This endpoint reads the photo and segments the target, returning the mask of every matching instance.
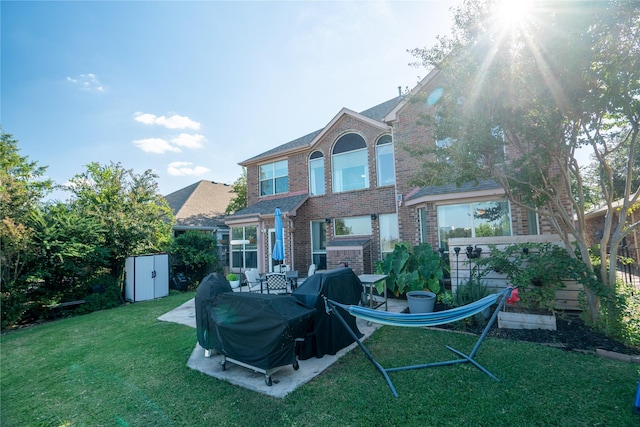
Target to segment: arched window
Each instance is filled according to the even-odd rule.
[[[383,186],[396,184],[395,183],[394,150],[391,135],[385,135],[380,138],[376,144],[377,177],[377,186]]]
[[[314,151],[311,155],[309,159],[309,185],[310,195],[321,195],[325,194],[324,162],[324,158],[323,154],[319,151]]]
[[[367,148],[365,140],[360,135],[353,133],[348,133],[339,138],[333,149],[332,158],[333,193],[369,188],[369,176],[367,156]]]

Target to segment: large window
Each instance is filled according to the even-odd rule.
[[[379,139],[376,145],[377,177],[377,182],[378,186],[395,185],[395,178],[394,157],[392,139],[390,135],[385,135]]]
[[[322,221],[311,221],[311,235],[312,257],[312,263],[315,264],[317,269],[321,270],[325,270],[327,265],[326,262],[326,224],[324,220]]]
[[[369,179],[367,146],[364,140],[359,134],[352,133],[341,136],[333,148],[332,159],[333,192],[341,192],[369,188]]]
[[[309,181],[310,195],[321,195],[325,194],[324,164],[324,158],[322,152],[316,151],[311,154],[309,162]]]
[[[397,214],[381,214],[379,217],[380,239],[381,253],[383,260],[387,253],[391,253],[396,245],[399,241],[398,221]]]
[[[232,256],[232,267],[235,269],[257,268],[257,226],[246,226],[244,227],[236,227],[232,228],[231,237],[232,242],[235,241],[250,241],[246,244],[231,244]]]
[[[509,205],[507,201],[488,201],[474,203],[438,206],[437,211],[437,216],[440,248],[448,250],[448,239],[456,237],[511,236],[511,222],[509,209]]]
[[[260,166],[260,196],[279,194],[288,192],[288,160],[283,160],[277,162],[266,164]]]
[[[371,220],[370,216],[357,216],[359,217],[335,218],[335,236],[370,236],[372,233]]]

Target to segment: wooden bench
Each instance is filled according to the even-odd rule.
[[[51,311],[53,316],[56,319],[63,309],[74,308],[87,302],[84,300],[76,300],[74,301],[65,302],[56,304],[47,305],[43,306]]]

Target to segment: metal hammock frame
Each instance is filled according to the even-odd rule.
[[[499,293],[490,295],[475,302],[459,307],[444,311],[420,314],[409,314],[386,312],[353,305],[346,305],[324,298],[328,313],[334,313],[345,328],[354,339],[369,360],[383,376],[387,382],[394,396],[398,398],[398,394],[388,374],[390,372],[450,365],[462,363],[470,363],[496,381],[500,381],[497,377],[477,362],[474,358],[490,329],[494,323],[507,298],[511,296],[512,287],[508,287]],[[353,316],[369,321],[391,326],[412,327],[426,327],[440,325],[458,321],[484,311],[498,301],[499,301],[496,309],[487,323],[471,352],[466,354],[449,346],[445,347],[460,357],[459,358],[438,362],[389,368],[382,367],[375,359],[367,348],[348,325],[342,315],[335,307],[340,307]]]

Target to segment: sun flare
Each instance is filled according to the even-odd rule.
[[[517,25],[529,19],[532,7],[531,4],[531,0],[498,0],[496,4],[496,15],[497,21],[506,26]]]

